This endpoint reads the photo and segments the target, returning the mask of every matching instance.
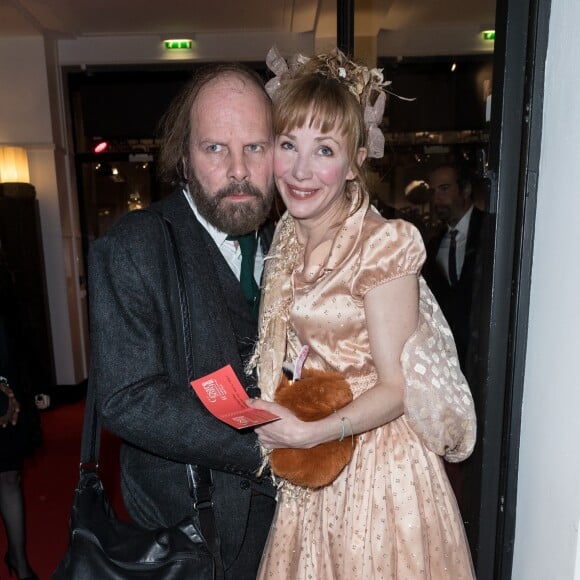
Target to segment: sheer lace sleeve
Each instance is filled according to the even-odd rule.
[[[436,301],[424,280],[420,277],[419,323],[417,329],[405,344],[401,357],[401,363],[405,380],[405,414],[411,426],[429,449],[451,462],[458,462],[468,458],[474,447],[476,436],[476,421],[473,400],[469,387],[460,369],[455,345],[451,331]]]

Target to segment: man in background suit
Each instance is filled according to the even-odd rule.
[[[185,464],[204,465],[212,470],[214,487],[213,500],[226,578],[254,580],[274,510],[274,490],[270,483],[255,476],[262,461],[254,431],[239,432],[216,419],[204,408],[190,387],[184,363],[182,325],[178,312],[172,259],[167,250],[160,221],[151,210],[130,212],[92,245],[89,262],[91,345],[90,388],[96,391],[99,411],[104,427],[124,439],[121,461],[123,498],[129,513],[136,523],[147,528],[172,525],[193,513]],[[228,236],[246,234],[258,244],[253,284],[258,283],[268,243],[255,233],[267,218],[273,196],[271,104],[257,75],[238,64],[206,68],[191,81],[163,119],[162,175],[178,186],[174,192],[151,207],[170,222],[180,257],[190,311],[195,379],[230,364],[250,396],[259,396],[253,380],[243,372],[257,334],[256,299],[248,297],[239,282],[244,267],[239,244]]]
[[[474,277],[483,216],[483,212],[474,206],[472,199],[472,181],[464,168],[458,165],[447,164],[436,167],[429,175],[428,182],[433,195],[432,200],[433,211],[444,224],[443,230],[427,243],[427,258],[423,271],[423,275],[436,298],[452,330],[457,347],[460,364],[465,373],[466,356],[471,333],[470,324]]]

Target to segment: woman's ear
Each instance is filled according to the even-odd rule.
[[[360,147],[357,152],[356,157],[356,163],[358,167],[362,167],[362,165],[366,159],[368,151],[365,147]],[[353,180],[358,172],[354,172],[352,167],[346,177],[347,181]]]
[[[368,150],[364,147],[360,147],[358,150],[357,155],[357,162],[359,167],[361,167],[366,159],[368,154]]]

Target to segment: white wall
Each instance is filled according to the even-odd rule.
[[[24,147],[28,153],[31,183],[35,186],[39,205],[56,376],[57,384],[76,384],[86,377],[83,312],[77,307],[76,296],[78,292],[76,254],[71,251],[72,240],[78,238],[78,232],[71,225],[71,212],[67,211],[69,204],[64,203],[71,193],[62,182],[66,182],[62,160],[66,155],[59,127],[59,95],[55,93],[59,70],[54,61],[50,45],[40,36],[24,37],[0,37],[0,145],[14,145]]]
[[[46,72],[44,62],[44,42],[42,36],[21,38],[9,37],[0,38],[0,104],[0,144],[52,144],[51,118],[47,92]]]
[[[529,325],[518,482],[516,533],[513,580],[580,580],[580,560],[578,530],[580,519],[580,185],[580,76],[578,70],[580,47],[577,26],[580,21],[580,2],[576,0],[552,0],[549,40],[546,67],[543,127]]]

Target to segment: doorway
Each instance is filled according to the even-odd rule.
[[[481,78],[474,98],[478,100],[476,121],[452,127],[405,127],[386,131],[391,154],[386,166],[375,166],[379,186],[390,192],[383,200],[394,200],[396,210],[409,220],[421,222],[430,237],[438,226],[433,220],[428,197],[421,197],[421,189],[408,191],[417,197],[412,199],[403,192],[412,181],[425,181],[429,165],[461,156],[472,166],[482,197],[482,211],[487,215],[483,231],[475,313],[470,323],[471,341],[470,379],[476,400],[479,422],[479,437],[474,455],[459,468],[462,492],[459,498],[479,580],[510,578],[515,518],[515,492],[517,488],[517,451],[525,343],[525,327],[527,295],[526,275],[529,270],[529,226],[533,211],[533,192],[525,181],[531,165],[529,134],[532,118],[528,111],[535,97],[529,88],[539,62],[543,59],[542,43],[547,35],[547,20],[543,16],[549,8],[549,0],[498,0],[496,8],[496,41],[492,60],[453,55],[428,60],[424,58],[379,63],[385,68],[394,65],[414,80],[441,69],[441,75],[450,73],[454,61],[461,66],[491,70],[493,74]],[[90,153],[94,138],[108,138],[102,131],[81,137],[82,113],[76,128],[77,144],[86,139],[77,152],[77,175],[83,236],[86,246],[109,226],[113,219],[140,203],[145,206],[163,193],[155,176],[156,145],[152,135],[129,135],[123,131],[115,137],[115,153],[103,154]],[[131,158],[140,140],[152,138],[147,160]],[[153,85],[160,83],[165,71],[142,71]],[[423,173],[412,175],[399,169],[425,163]],[[442,79],[440,89],[449,88]],[[93,81],[98,72],[92,70]]]

